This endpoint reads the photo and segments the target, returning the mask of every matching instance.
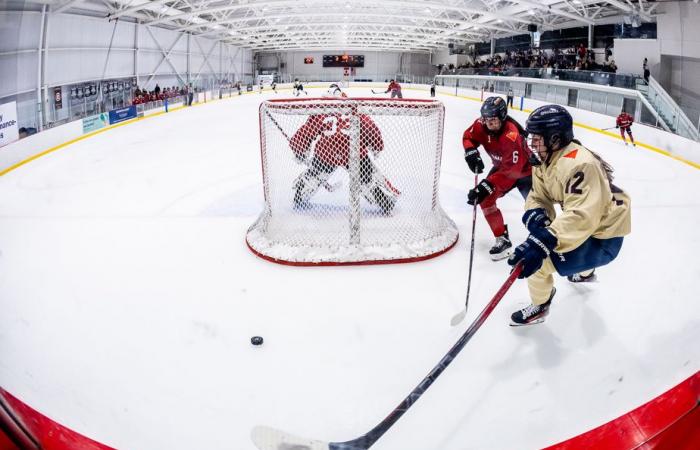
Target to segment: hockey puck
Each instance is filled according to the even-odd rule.
[[[260,336],[253,336],[250,341],[251,341],[251,344],[258,346],[263,344],[263,338]]]

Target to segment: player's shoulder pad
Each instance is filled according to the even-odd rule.
[[[513,142],[515,142],[519,139],[520,135],[520,131],[517,125],[509,120],[506,120],[504,127],[503,134],[505,137]]]
[[[598,162],[591,152],[584,146],[575,142],[572,142],[563,149],[559,165],[566,170],[579,171],[583,169],[587,166],[591,166],[593,167],[597,166]]]

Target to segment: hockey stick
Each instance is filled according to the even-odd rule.
[[[281,126],[276,120],[269,112],[270,111],[265,110],[265,112],[269,118],[272,122],[286,139],[291,144],[291,139],[286,133]],[[328,192],[332,192],[336,190],[343,185],[341,181],[331,184],[324,180],[321,184]],[[309,168],[310,164],[306,159],[301,162]]]
[[[464,309],[457,314],[453,316],[450,322],[451,326],[455,326],[462,322],[462,320],[466,317],[468,306],[472,274],[475,237],[475,227],[477,212],[477,203],[475,202],[473,206],[473,212],[472,229],[470,253],[470,257],[468,275],[468,281],[466,297]],[[478,183],[478,174],[475,174],[475,189]]]
[[[385,94],[388,92],[377,92],[372,89],[371,88],[371,92],[374,94]]]
[[[487,319],[511,286],[522,270],[522,266],[519,262],[513,269],[506,280],[491,300],[465,332],[448,352],[430,372],[392,412],[369,432],[353,440],[342,442],[327,442],[298,437],[270,427],[262,426],[255,426],[251,432],[251,438],[256,447],[261,450],[367,450],[382,437],[425,392],[456,357]]]
[[[614,126],[612,127],[607,128],[603,128],[600,130],[604,131],[616,128],[618,127]]]

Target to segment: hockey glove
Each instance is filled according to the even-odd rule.
[[[513,254],[508,260],[509,265],[514,266],[521,261],[523,268],[518,278],[527,278],[539,270],[541,267],[545,258],[547,258],[557,245],[557,238],[545,228],[541,228],[535,233],[530,234],[526,240],[516,248]]]
[[[521,220],[528,230],[528,231],[532,233],[539,229],[550,225],[551,221],[547,215],[545,208],[534,208],[526,211]]]
[[[481,174],[484,170],[484,164],[477,149],[475,147],[470,149],[465,149],[465,160],[469,167],[472,172],[476,174]]]
[[[467,204],[472,205],[479,204],[490,195],[494,193],[495,191],[493,184],[486,179],[484,179],[474,188],[468,192],[468,199]]]

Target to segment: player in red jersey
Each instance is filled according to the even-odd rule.
[[[400,100],[402,97],[401,87],[399,83],[392,79],[389,84],[387,90],[384,92],[387,93],[391,92],[391,98],[398,97]]]
[[[512,246],[502,214],[496,204],[497,199],[516,187],[525,199],[531,188],[531,167],[528,160],[529,154],[523,128],[513,119],[507,115],[506,101],[499,97],[488,97],[481,106],[481,116],[463,133],[463,144],[465,151],[465,159],[471,171],[476,174],[483,173],[484,164],[477,148],[482,145],[493,162],[493,167],[485,178],[473,189],[468,192],[468,205],[479,204],[496,240],[489,252],[491,259],[495,261],[509,257]]]
[[[616,119],[616,128],[620,128],[620,133],[625,145],[628,145],[626,140],[625,131],[629,137],[634,148],[636,145],[631,131],[631,127],[635,119],[628,113],[623,111]]]
[[[309,116],[306,122],[295,133],[289,141],[297,160],[309,166],[297,179],[294,185],[295,191],[294,201],[295,207],[304,207],[319,188],[339,166],[349,169],[351,116],[336,114],[318,114]],[[363,195],[369,203],[378,205],[384,214],[388,214],[392,211],[399,193],[372,162],[368,155],[371,151],[375,156],[384,150],[384,142],[379,128],[369,116],[359,115],[360,188]]]

